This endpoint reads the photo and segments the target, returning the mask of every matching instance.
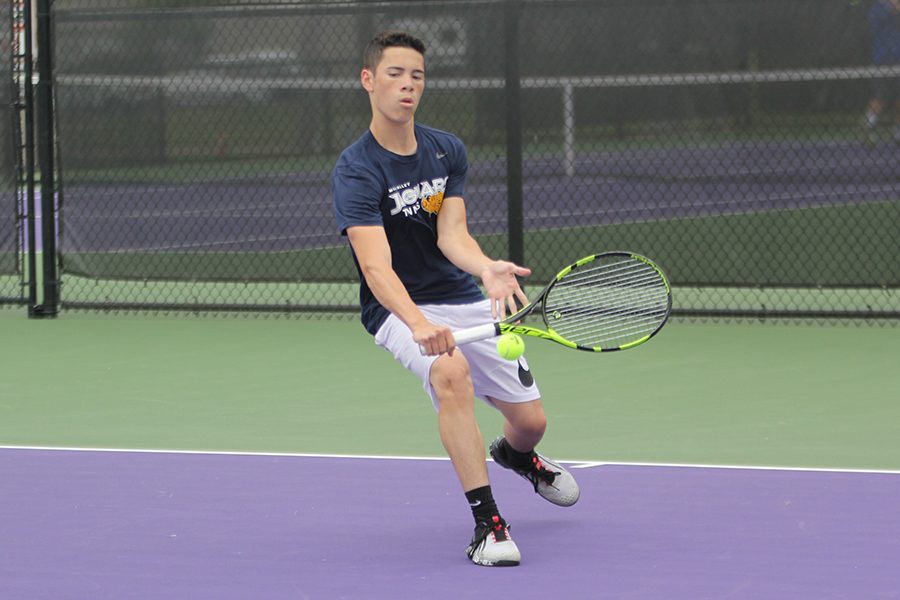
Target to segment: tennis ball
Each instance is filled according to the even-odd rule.
[[[520,336],[515,334],[504,334],[499,337],[497,341],[497,350],[499,355],[506,360],[513,361],[518,359],[523,354],[525,347],[524,342]]]

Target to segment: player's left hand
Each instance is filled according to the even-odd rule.
[[[507,306],[510,314],[514,314],[519,308],[528,304],[528,299],[518,283],[517,276],[527,276],[531,274],[531,270],[517,265],[511,262],[498,260],[491,263],[482,273],[482,281],[491,303],[491,313],[494,320],[502,320],[507,316]]]

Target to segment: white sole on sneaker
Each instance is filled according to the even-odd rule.
[[[503,520],[497,521],[498,517],[494,517],[496,525],[491,527],[483,523],[478,525],[473,540],[466,549],[466,554],[473,563],[482,566],[515,566],[519,564],[521,556],[517,546],[510,536],[508,526]]]
[[[521,555],[516,545],[512,540],[508,540],[497,543],[490,543],[488,540],[490,537],[481,542],[477,548],[472,551],[468,548],[466,552],[472,562],[480,566],[518,566],[521,560]]]

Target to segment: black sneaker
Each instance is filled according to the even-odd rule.
[[[560,506],[570,506],[576,503],[580,495],[580,489],[574,478],[567,470],[557,463],[534,451],[531,454],[531,465],[527,468],[523,469],[512,466],[507,460],[504,453],[501,449],[501,445],[504,440],[502,436],[493,441],[490,446],[490,453],[495,462],[505,468],[513,470],[531,483],[535,492],[550,502]]]
[[[520,562],[520,553],[515,543],[510,537],[508,524],[500,517],[495,514],[490,522],[480,521],[476,526],[472,540],[466,550],[466,554],[473,563],[483,566],[517,566]]]

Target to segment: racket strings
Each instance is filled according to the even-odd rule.
[[[642,337],[654,331],[665,314],[665,309],[657,310],[639,310],[634,309],[617,311],[609,310],[604,310],[602,314],[595,312],[584,312],[580,321],[570,315],[568,319],[555,324],[552,328],[560,335],[578,344],[593,347],[600,347],[619,346]],[[605,319],[605,323],[601,325],[593,322],[599,318]]]
[[[603,283],[609,287],[604,290],[605,309],[611,311],[620,308],[632,308],[638,305],[642,311],[645,307],[639,303],[650,295],[655,297],[661,290],[663,299],[665,299],[666,291],[658,288],[658,276],[652,274],[643,276],[619,280],[611,284]],[[588,305],[596,294],[596,288],[589,282],[576,284],[574,288],[569,285],[565,291],[567,300],[572,303]]]
[[[610,263],[587,264],[559,280],[550,291],[544,303],[544,313],[547,324],[561,336],[581,346],[603,348],[618,347],[640,339],[654,332],[668,315],[669,291],[664,280],[654,267],[635,258]]]
[[[588,310],[581,308],[570,310],[566,308],[558,308],[554,310],[555,317],[552,328],[561,336],[583,346],[594,347],[605,347],[620,346],[632,341],[639,339],[655,330],[665,316],[666,312],[665,308],[656,309],[652,308],[625,308],[605,307],[598,309]]]
[[[614,313],[620,309],[626,312],[644,312],[655,305],[659,301],[663,302],[662,309],[667,301],[667,293],[665,289],[658,287],[658,281],[653,277],[646,277],[610,283],[606,282],[598,282],[603,287],[584,285],[579,287],[566,289],[561,297],[564,301],[568,303],[568,307],[580,312],[578,309],[588,309],[588,314],[603,313]]]
[[[573,309],[572,304],[581,300],[570,298],[570,305],[563,309],[556,308],[554,315],[558,314],[557,319],[565,318],[553,328],[558,330],[563,326],[569,331],[585,332],[602,330],[609,334],[616,332],[625,333],[635,330],[643,329],[647,323],[652,323],[656,321],[660,312],[665,312],[665,307],[658,309],[644,306],[636,307],[638,303],[654,302],[654,298],[632,294],[626,295],[622,294],[614,298],[608,296],[604,306],[585,309],[577,305]],[[605,318],[605,323],[596,323],[597,318]]]
[[[618,306],[611,303],[604,307],[591,309],[578,308],[557,310],[554,315],[556,319],[554,328],[561,335],[582,343],[590,343],[594,345],[614,344],[619,345],[628,341],[621,339],[630,336],[640,337],[654,330],[661,318],[665,316],[665,308]],[[646,302],[654,302],[645,298],[637,301]]]

